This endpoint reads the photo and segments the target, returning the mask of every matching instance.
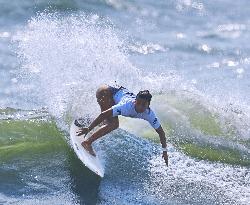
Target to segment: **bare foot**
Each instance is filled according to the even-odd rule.
[[[91,155],[95,157],[96,155],[91,145],[91,143],[90,145],[87,141],[83,141],[81,144],[85,150],[87,150]]]

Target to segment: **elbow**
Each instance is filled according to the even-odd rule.
[[[108,118],[109,116],[109,112],[105,111],[101,112],[101,114],[99,116],[100,120],[102,121]]]
[[[161,136],[165,136],[165,133],[161,126],[160,127],[156,129],[156,131],[159,135],[161,138]]]
[[[162,140],[163,139],[165,138],[165,134],[159,134],[159,136]]]
[[[165,134],[165,132],[163,131],[159,133],[159,137],[162,139],[166,139]]]

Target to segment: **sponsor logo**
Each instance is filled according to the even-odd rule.
[[[121,110],[117,110],[117,112],[120,116],[121,114]]]
[[[157,118],[155,118],[153,122],[153,124],[156,124],[157,120]]]

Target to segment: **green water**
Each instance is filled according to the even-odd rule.
[[[45,153],[63,150],[68,146],[66,142],[64,137],[64,133],[59,130],[54,122],[37,120],[2,120],[0,123],[1,136],[0,139],[0,150],[1,160],[6,160],[11,159],[17,157],[21,158],[25,156],[26,158],[28,157],[32,158],[31,152],[33,154]]]
[[[180,145],[181,150],[186,154],[192,157],[203,160],[208,160],[214,162],[220,162],[235,165],[250,166],[250,160],[246,158],[243,157],[238,150],[230,149],[217,149],[213,147],[206,146],[193,144],[187,144],[189,143]]]
[[[107,141],[100,140],[99,146],[108,154],[107,167],[105,170],[105,176],[102,180],[84,166],[67,143],[68,133],[60,130],[53,119],[36,118],[34,120],[32,115],[27,120],[13,119],[0,120],[0,128],[1,132],[0,139],[0,179],[1,183],[0,190],[6,196],[10,196],[23,202],[23,198],[32,204],[36,203],[33,199],[29,199],[22,196],[33,196],[41,200],[43,195],[50,196],[66,195],[65,203],[72,204],[76,203],[85,204],[97,204],[99,199],[99,187],[102,187],[106,195],[109,193],[116,193],[116,190],[110,190],[109,184],[116,185],[123,187],[125,183],[129,190],[136,186],[142,187],[139,182],[142,180],[150,180],[151,172],[148,167],[150,158],[143,149],[153,143],[160,144],[159,138],[155,131],[145,122],[141,120],[137,121],[126,118],[121,120],[121,125],[127,125],[130,130],[138,132],[141,137],[150,140],[145,144],[137,144],[139,139],[132,137],[125,132],[118,132],[114,133],[109,137],[104,137]],[[212,163],[219,163],[246,167],[250,166],[250,160],[243,155],[239,149],[233,149],[226,147],[222,148],[197,141],[187,136],[183,138],[182,134],[171,120],[167,118],[161,117],[161,121],[169,142],[178,150],[190,157],[199,160],[206,160]],[[199,131],[203,134],[202,129],[209,130],[214,129],[209,126],[211,121],[210,115],[202,115],[202,121],[203,128]],[[15,115],[21,111],[8,110],[9,115]],[[218,135],[217,138],[226,138],[230,139],[229,135]],[[193,128],[185,127],[184,132],[187,128],[190,134]],[[113,202],[112,195],[105,198]],[[172,159],[176,153],[169,152]],[[216,119],[213,127],[219,126]],[[56,196],[56,204],[61,204]],[[131,196],[130,191],[124,195]],[[134,195],[139,196],[135,189]],[[170,161],[170,167],[175,165]],[[119,198],[113,200],[119,203]],[[67,197],[74,193],[72,198]],[[134,185],[129,186],[130,182]],[[53,199],[49,198],[50,203]],[[189,119],[192,120],[191,114]],[[201,121],[196,118],[197,122]],[[6,115],[5,111],[2,115]],[[143,139],[139,141],[143,143]],[[176,182],[175,178],[172,182]]]
[[[219,113],[213,113],[199,104],[190,100],[171,95],[166,95],[162,96],[156,96],[156,102],[161,102],[161,106],[157,107],[160,118],[162,122],[162,126],[165,131],[168,142],[174,144],[176,148],[191,157],[201,160],[207,160],[212,162],[216,162],[244,166],[250,166],[250,160],[248,156],[237,147],[232,148],[225,146],[208,143],[207,140],[200,140],[199,138],[213,138],[216,142],[216,139],[228,141],[234,143],[236,142],[246,147],[249,147],[249,142],[236,138],[237,130],[231,125],[230,120],[226,119],[222,122],[219,117]],[[142,131],[137,133],[155,143],[160,143],[160,139],[154,130],[149,127],[144,126],[144,128],[140,130]],[[169,109],[175,111],[170,115],[174,115],[175,121],[169,118]],[[179,127],[184,125],[186,126],[180,131]],[[197,136],[197,132],[199,134],[197,139],[192,136]]]

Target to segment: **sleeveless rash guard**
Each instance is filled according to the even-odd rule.
[[[114,90],[116,91],[111,93],[113,93],[113,98],[115,102],[115,105],[112,106],[113,117],[120,115],[133,118],[138,118],[143,119],[149,122],[151,126],[155,129],[159,128],[160,127],[160,123],[158,119],[152,109],[147,109],[142,113],[137,113],[135,109],[135,105],[136,95],[130,92],[125,88],[121,87],[120,89],[114,88],[110,86],[110,88],[113,92]]]

